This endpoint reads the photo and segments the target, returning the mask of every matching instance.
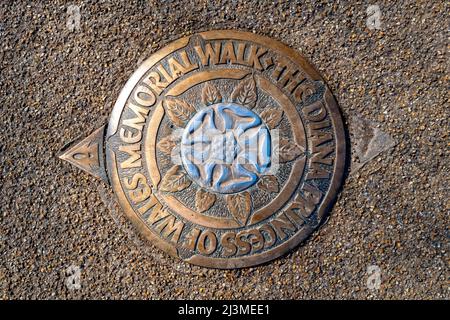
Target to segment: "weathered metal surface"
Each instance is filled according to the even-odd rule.
[[[114,107],[105,137],[106,165],[111,185],[126,215],[151,242],[171,254],[191,263],[208,267],[235,268],[256,265],[276,258],[299,244],[318,226],[329,209],[341,184],[345,162],[345,141],[342,120],[335,100],[319,74],[300,54],[277,41],[250,33],[226,30],[205,32],[177,40],[155,53],[140,66],[124,87]]]
[[[98,178],[108,183],[108,180],[105,165],[104,150],[104,144],[105,126],[97,129],[86,138],[74,141],[65,146],[61,151],[59,155],[59,158],[68,162]]]

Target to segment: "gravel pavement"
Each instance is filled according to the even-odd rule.
[[[448,48],[450,2],[446,1],[222,1],[3,1],[0,6],[0,299],[122,299],[126,298],[163,299],[187,298],[194,299],[449,299],[449,157],[449,103]],[[106,122],[121,88],[134,70],[150,54],[176,38],[195,32],[219,28],[248,30],[277,39],[298,50],[315,65],[324,77],[338,101],[348,127],[352,128],[356,116],[396,141],[349,175],[327,222],[301,246],[279,259],[258,267],[226,271],[194,267],[174,259],[145,242],[125,219],[107,186],[55,156],[66,143],[99,127]],[[367,7],[374,4],[379,5],[381,24],[372,29],[367,26]],[[76,5],[80,12],[80,25],[71,22],[74,12],[69,5]],[[351,130],[352,147],[358,141]],[[377,12],[369,15],[375,20]],[[366,142],[366,149],[374,146]]]

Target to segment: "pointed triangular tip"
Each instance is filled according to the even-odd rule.
[[[102,126],[83,139],[78,139],[68,144],[62,148],[58,155],[59,159],[66,161],[88,173],[108,183],[108,180],[105,168],[103,145],[105,129],[106,126]]]

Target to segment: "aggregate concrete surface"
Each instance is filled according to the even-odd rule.
[[[444,1],[214,1],[4,1],[0,5],[0,69],[0,175],[0,299],[111,299],[133,298],[248,299],[449,299],[448,277],[449,151],[448,39],[450,2]],[[348,127],[355,116],[366,120],[391,137],[396,143],[348,176],[326,223],[301,246],[279,259],[258,267],[227,271],[201,268],[173,259],[141,238],[123,216],[107,186],[57,157],[58,151],[67,143],[94,130],[106,122],[120,90],[134,70],[150,54],[178,37],[211,29],[242,29],[275,38],[298,50],[318,68],[336,97]],[[378,29],[370,29],[367,24],[369,5],[379,5],[381,23]],[[69,5],[79,6],[80,28],[71,29]]]

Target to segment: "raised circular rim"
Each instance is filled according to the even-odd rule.
[[[225,269],[249,267],[261,264],[275,259],[296,247],[316,229],[306,226],[280,245],[272,248],[265,252],[248,256],[229,258],[217,258],[195,255],[187,259],[183,259],[178,256],[177,249],[174,245],[161,239],[149,229],[141,217],[137,215],[129,203],[120,185],[118,173],[115,165],[116,161],[114,152],[109,148],[108,139],[116,133],[122,112],[131,93],[142,77],[152,66],[172,52],[188,44],[190,38],[195,35],[199,35],[206,40],[224,39],[247,40],[266,46],[278,51],[296,63],[314,80],[321,80],[326,87],[323,99],[326,103],[332,122],[336,139],[335,164],[329,189],[317,210],[319,222],[323,222],[324,217],[331,208],[341,185],[345,167],[346,155],[346,144],[344,126],[338,105],[324,80],[312,65],[298,52],[277,40],[249,32],[232,30],[214,30],[198,33],[175,40],[153,54],[141,64],[129,79],[121,91],[112,111],[109,121],[105,139],[106,151],[106,163],[111,185],[120,205],[127,216],[141,233],[152,243],[172,256],[190,263],[204,267]]]

